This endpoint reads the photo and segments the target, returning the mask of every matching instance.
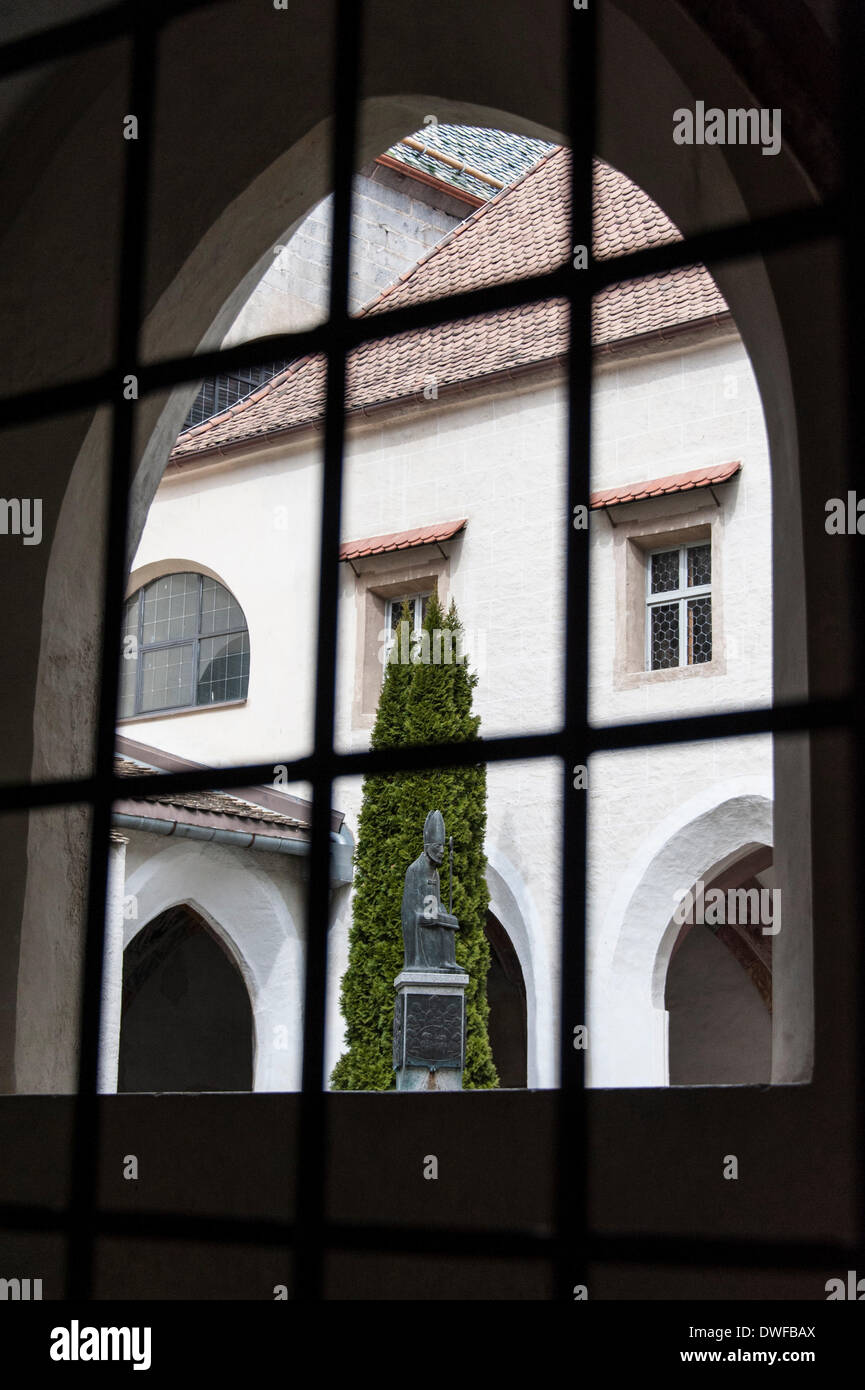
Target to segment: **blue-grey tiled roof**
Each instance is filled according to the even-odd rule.
[[[414,138],[495,178],[507,185],[513,182],[535,164],[552,146],[546,142],[495,129],[438,124],[428,124],[415,133]],[[452,168],[436,159],[398,143],[387,151],[389,156],[488,201],[498,191],[495,187]]]

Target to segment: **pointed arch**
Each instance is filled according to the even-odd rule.
[[[209,929],[206,919],[185,902],[156,915],[138,932],[124,953],[123,998],[119,1051],[118,1092],[194,1091],[199,1092],[252,1090],[253,1081],[253,1031],[251,999],[235,959],[221,935]]]
[[[714,785],[678,807],[653,830],[624,872],[603,919],[594,976],[590,1035],[595,1039],[589,1053],[591,1084],[603,1086],[662,1086],[670,1084],[665,986],[670,959],[681,928],[673,916],[677,903],[699,878],[709,881],[740,858],[746,850],[774,843],[771,786],[767,778],[749,783],[738,780]]]
[[[241,975],[249,995],[253,1016],[253,1090],[292,1091],[299,1088],[304,957],[304,943],[297,925],[303,914],[301,883],[293,877],[278,884],[267,870],[255,863],[254,853],[188,840],[152,845],[150,836],[143,836],[127,863],[137,863],[128,874],[125,893],[136,906],[136,916],[124,923],[124,952],[147,922],[178,903],[187,904],[219,939]]]

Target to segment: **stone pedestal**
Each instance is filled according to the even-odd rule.
[[[466,973],[404,969],[395,979],[394,1062],[397,1090],[451,1091],[462,1089],[462,1074],[465,1057],[465,989],[470,979]]]

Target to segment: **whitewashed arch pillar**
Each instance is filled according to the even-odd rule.
[[[487,860],[486,879],[490,894],[490,909],[508,935],[519,960],[526,992],[527,1036],[527,1088],[551,1088],[557,1085],[557,1046],[558,991],[552,968],[549,945],[542,932],[530,890],[517,869],[497,847],[488,843],[486,847]]]

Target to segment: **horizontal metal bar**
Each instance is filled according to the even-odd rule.
[[[35,783],[15,783],[0,788],[0,813],[60,805],[129,798],[131,786],[137,799],[173,793],[267,785],[273,781],[276,767],[282,769],[280,785],[311,780],[314,774],[335,778],[552,757],[569,757],[638,748],[767,734],[780,735],[855,726],[865,714],[850,697],[776,705],[772,707],[587,727],[581,737],[561,731],[509,736],[450,744],[404,746],[392,749],[361,750],[281,761],[278,757],[266,763],[163,773],[135,777],[112,777],[107,783],[94,777]]]
[[[636,1267],[661,1265],[686,1268],[756,1268],[777,1271],[842,1268],[859,1253],[853,1246],[832,1242],[750,1240],[648,1234],[619,1236],[588,1233],[584,1257],[596,1264],[620,1264]],[[541,1231],[479,1230],[333,1222],[324,1224],[324,1251],[361,1250],[372,1252],[525,1259],[554,1259],[559,1243],[554,1235]],[[270,1219],[146,1211],[101,1210],[93,1213],[93,1233],[105,1238],[125,1236],[153,1240],[206,1242],[212,1245],[255,1245],[291,1249],[295,1235],[294,1223]],[[66,1214],[54,1208],[6,1203],[0,1206],[0,1229],[46,1232],[64,1230]]]
[[[761,709],[692,715],[591,728],[586,737],[588,753],[614,752],[627,749],[660,747],[672,744],[768,734],[779,736],[855,725],[862,715],[854,700],[848,697],[779,704]]]
[[[340,337],[346,352],[360,344],[463,319],[551,299],[566,299],[574,291],[574,276],[582,277],[580,287],[597,293],[611,285],[704,262],[720,262],[787,249],[797,244],[840,233],[844,213],[839,200],[816,207],[785,212],[751,222],[700,233],[684,240],[593,263],[584,271],[575,271],[569,263],[544,274],[427,301],[384,312],[330,321],[307,330],[259,338],[224,349],[150,363],[124,364],[118,370],[0,398],[0,428],[96,406],[122,397],[124,378],[129,372],[138,376],[138,397],[222,374],[241,366],[260,366],[276,360],[296,361],[312,354],[324,353]]]
[[[594,1234],[589,1236],[589,1258],[597,1264],[618,1264],[691,1268],[710,1267],[715,1274],[720,1269],[736,1267],[766,1270],[846,1270],[848,1261],[858,1255],[855,1246],[828,1241],[782,1241],[714,1238],[700,1235],[675,1236],[660,1234],[610,1236]]]

